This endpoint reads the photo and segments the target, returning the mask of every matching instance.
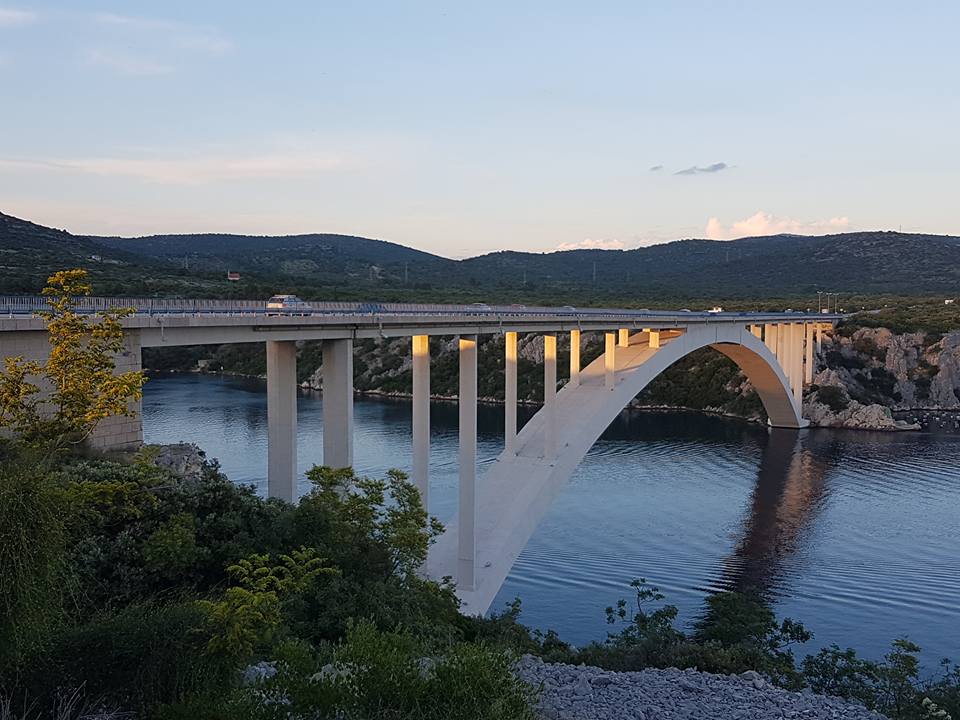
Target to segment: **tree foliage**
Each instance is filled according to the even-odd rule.
[[[140,370],[117,373],[115,357],[125,350],[121,319],[131,314],[132,310],[115,308],[97,314],[96,321],[77,311],[77,297],[92,293],[84,270],[74,269],[54,273],[43,290],[50,309],[37,313],[45,320],[51,348],[47,361],[27,360],[21,356],[4,358],[4,368],[0,375],[0,426],[8,426],[27,441],[60,443],[64,441],[79,442],[85,440],[99,422],[112,415],[132,416],[134,412],[129,403],[141,398],[145,376]]]

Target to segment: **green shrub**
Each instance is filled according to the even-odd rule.
[[[301,602],[301,597],[315,586],[321,576],[335,575],[338,571],[327,566],[314,549],[300,548],[273,560],[267,555],[253,555],[227,568],[235,584],[225,591],[222,599],[214,601],[201,601],[199,605],[213,634],[207,646],[210,653],[243,659],[249,657],[257,646],[267,646],[272,634],[281,626],[286,604]]]
[[[817,400],[826,405],[835,413],[839,413],[847,409],[850,401],[845,392],[842,388],[835,386],[822,386],[817,389],[816,394]]]
[[[442,524],[428,516],[421,502],[417,488],[407,481],[407,475],[397,470],[389,470],[385,479],[366,478],[355,475],[352,469],[333,469],[325,467],[315,467],[306,473],[315,487],[301,499],[293,518],[295,544],[315,548],[345,573],[384,578],[395,576],[404,580],[413,578],[425,560],[430,543],[442,532]]]
[[[301,595],[299,605],[288,607],[287,620],[296,635],[312,641],[335,640],[342,637],[351,618],[369,618],[384,630],[401,624],[429,635],[456,635],[457,602],[451,588],[420,578],[418,572],[426,558],[427,548],[443,527],[434,519],[428,517],[416,489],[400,471],[390,471],[385,479],[360,478],[350,469],[315,467],[307,473],[315,488],[302,498],[292,517],[292,543],[315,549],[341,572],[317,584],[310,593]]]
[[[207,592],[226,580],[226,567],[255,552],[274,552],[285,545],[292,507],[279,501],[260,499],[251,487],[236,486],[220,473],[215,463],[207,463],[201,479],[185,480],[145,462],[123,464],[101,460],[71,460],[56,472],[71,505],[68,527],[71,544],[68,560],[80,584],[81,614],[147,600],[159,594]]]
[[[150,603],[130,606],[114,614],[103,614],[80,626],[55,629],[42,643],[32,657],[25,658],[19,678],[7,678],[5,685],[15,687],[14,695],[29,702],[55,697],[58,688],[82,689],[87,697],[105,701],[129,711],[147,709],[158,703],[174,702],[205,689],[216,688],[226,691],[231,685],[236,668],[231,659],[212,655],[205,651],[210,637],[203,631],[204,617],[193,603],[166,605]]]
[[[608,623],[622,625],[619,632],[609,634],[605,642],[593,642],[574,652],[568,662],[594,665],[616,671],[635,671],[647,668],[696,668],[703,671],[724,674],[755,670],[766,674],[780,684],[794,689],[802,685],[790,646],[810,640],[811,635],[800,624],[788,619],[778,624],[772,611],[757,596],[732,593],[719,593],[707,599],[707,612],[697,623],[693,634],[687,634],[676,627],[677,607],[657,604],[664,599],[656,588],[639,579],[630,584],[636,593],[632,609],[625,599],[606,609]]]
[[[43,628],[59,621],[61,600],[66,569],[64,565],[65,537],[62,518],[65,508],[64,496],[59,486],[35,463],[28,458],[11,453],[0,466],[0,671],[8,663],[15,663],[24,646],[34,641]]]
[[[158,712],[159,720],[242,717],[257,720],[340,718],[347,720],[533,720],[531,706],[535,694],[512,674],[513,656],[480,643],[434,646],[405,631],[381,632],[371,623],[363,622],[351,627],[344,641],[327,654],[318,655],[302,649],[293,661],[287,658],[277,663],[279,674],[252,687],[241,689],[215,704],[203,697]],[[229,715],[216,707],[230,709]]]
[[[885,360],[887,352],[885,348],[880,348],[872,337],[866,336],[862,336],[853,342],[853,348],[858,352],[881,362]]]
[[[853,649],[842,650],[835,645],[822,649],[818,654],[806,657],[802,665],[803,675],[810,688],[816,692],[852,699],[897,720],[929,720],[948,716],[936,714],[938,708],[955,718],[960,711],[960,667],[952,666],[948,660],[942,661],[943,673],[939,678],[925,680],[920,677],[919,646],[899,638],[881,661],[861,660]]]

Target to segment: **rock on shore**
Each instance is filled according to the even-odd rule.
[[[882,716],[855,704],[836,698],[805,692],[792,692],[771,686],[756,672],[747,672],[740,675],[722,676],[690,670],[668,669],[618,673],[591,667],[545,663],[535,656],[525,655],[517,665],[517,676],[542,690],[537,713],[542,720],[674,720],[685,719],[708,720],[756,720],[772,718],[832,718],[848,720],[884,720]]]
[[[201,478],[204,468],[205,454],[198,445],[190,443],[178,443],[174,444],[146,446],[154,464],[170,471],[174,474],[187,480],[197,480]]]

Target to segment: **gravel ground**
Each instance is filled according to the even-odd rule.
[[[744,720],[786,718],[814,718],[856,720],[885,720],[882,716],[841,699],[809,693],[790,692],[770,685],[758,673],[752,672],[728,676],[673,669],[618,673],[591,667],[545,663],[537,657],[527,655],[522,658],[517,669],[518,676],[536,687],[542,686],[538,715],[545,720]]]

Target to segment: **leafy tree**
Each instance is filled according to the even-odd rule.
[[[414,577],[426,558],[429,545],[444,530],[439,521],[429,516],[423,506],[417,489],[400,470],[389,470],[385,479],[358,477],[351,468],[337,469],[316,465],[306,475],[314,483],[314,489],[301,499],[297,520],[297,529],[302,543],[309,546],[330,545],[323,550],[339,567],[364,570],[385,577],[395,575],[404,579]]]
[[[214,632],[207,648],[212,653],[241,658],[250,656],[256,647],[269,640],[282,621],[284,603],[309,590],[321,575],[335,575],[336,569],[326,566],[326,560],[319,557],[313,548],[301,548],[279,557],[275,564],[268,555],[252,555],[227,569],[236,584],[226,590],[222,599],[217,601],[200,600],[199,604]]]
[[[51,443],[56,447],[66,442],[77,443],[84,441],[100,421],[112,415],[133,416],[132,401],[140,399],[146,377],[141,370],[116,374],[115,356],[125,350],[121,319],[132,313],[132,309],[111,309],[97,314],[97,322],[77,311],[77,297],[90,295],[91,287],[86,281],[87,273],[82,268],[57,272],[50,277],[43,292],[51,309],[38,313],[46,322],[51,348],[47,361],[25,360],[22,356],[4,358],[4,369],[0,374],[0,426],[8,426],[28,442]]]

